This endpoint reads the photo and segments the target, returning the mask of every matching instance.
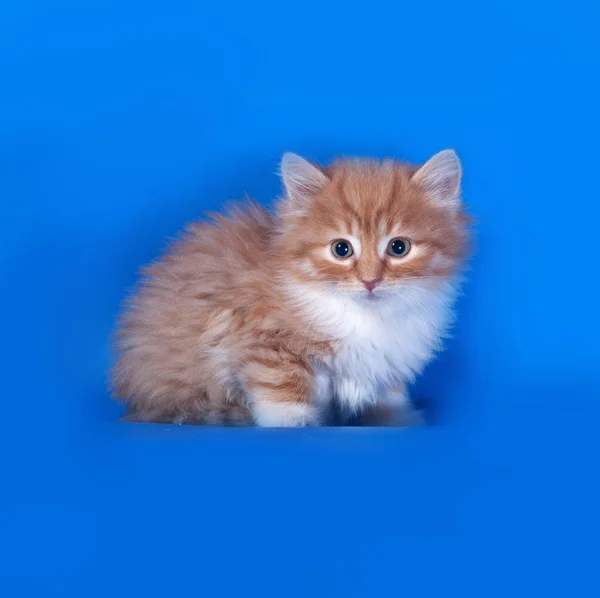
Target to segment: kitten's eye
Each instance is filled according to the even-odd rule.
[[[399,238],[395,238],[389,242],[387,250],[388,254],[394,257],[402,257],[408,254],[410,250],[411,246],[409,239]]]
[[[344,259],[348,258],[353,255],[353,249],[351,243],[343,239],[334,241],[331,245],[331,250],[334,256],[339,259]]]

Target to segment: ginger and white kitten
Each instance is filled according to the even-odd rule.
[[[278,426],[306,426],[326,423],[332,406],[344,415],[386,416],[386,423],[403,425],[415,421],[405,387],[436,352],[451,320],[457,280],[467,247],[467,219],[460,200],[461,165],[455,151],[443,150],[420,167],[389,160],[340,159],[323,169],[289,152],[282,157],[281,170],[285,191],[274,214],[253,202],[237,206],[209,221],[194,223],[162,258],[145,269],[143,283],[125,307],[117,334],[118,359],[112,373],[115,394],[128,404],[128,419],[142,421]]]

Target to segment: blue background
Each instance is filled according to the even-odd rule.
[[[600,596],[600,486],[598,470],[600,405],[597,233],[599,215],[599,14],[592,0],[560,4],[540,0],[393,2],[206,3],[195,1],[4,0],[0,9],[0,189],[2,357],[0,457],[0,596],[182,595],[503,596]],[[186,221],[246,192],[266,203],[280,190],[275,167],[284,149],[325,161],[338,154],[390,155],[418,161],[449,145],[457,148],[465,167],[464,196],[478,218],[478,253],[460,310],[460,325],[444,356],[428,369],[416,392],[430,403],[434,426],[415,430],[335,429],[293,430],[218,429],[122,424],[104,386],[110,356],[107,341],[119,303],[137,272]]]

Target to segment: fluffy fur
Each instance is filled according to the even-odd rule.
[[[194,222],[162,258],[145,269],[143,282],[126,304],[116,335],[118,356],[112,378],[115,395],[127,402],[127,418],[142,421],[273,426],[300,426],[324,424],[333,406],[344,415],[384,415],[386,423],[409,424],[415,422],[405,388],[441,345],[441,340],[451,321],[457,278],[467,247],[467,221],[460,199],[461,164],[453,150],[444,150],[419,167],[390,160],[381,161],[342,159],[323,169],[293,154],[284,154],[281,166],[285,192],[273,214],[254,202],[236,206],[211,221]],[[388,254],[390,240],[399,237],[410,242],[410,250],[401,258]],[[341,239],[352,245],[353,254],[344,260],[335,255],[331,244]]]

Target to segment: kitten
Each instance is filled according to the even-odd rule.
[[[342,159],[323,169],[294,154],[286,153],[280,163],[285,192],[274,214],[254,203],[234,207],[211,222],[193,223],[164,257],[146,268],[144,282],[125,307],[117,334],[118,359],[113,371],[113,392],[128,404],[128,419],[139,421],[274,426],[305,426],[325,423],[333,406],[345,416],[385,414],[390,424],[408,424],[415,418],[405,387],[440,347],[440,340],[452,319],[452,306],[467,245],[467,219],[460,200],[461,165],[455,151],[444,150],[419,167],[392,161]]]

